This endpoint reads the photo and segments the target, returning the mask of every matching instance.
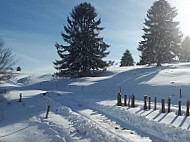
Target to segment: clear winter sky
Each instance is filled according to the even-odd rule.
[[[6,46],[12,49],[13,52],[18,60],[17,66],[21,66],[23,72],[50,73],[55,72],[52,62],[56,59],[60,59],[57,54],[54,42],[63,43],[62,38],[60,34],[63,30],[63,25],[67,25],[66,18],[74,7],[82,2],[86,2],[83,0],[0,0],[0,37],[6,42]],[[137,50],[139,40],[140,41],[143,34],[142,28],[143,28],[144,19],[146,16],[147,10],[151,7],[154,0],[85,0],[93,5],[98,13],[98,17],[102,20],[101,26],[106,27],[99,35],[103,36],[105,42],[111,45],[109,49],[110,53],[106,59],[110,59],[118,61],[120,60],[122,55],[126,49],[129,49],[133,56],[136,62],[138,62],[140,53]],[[169,3],[177,8],[179,14],[176,20],[180,22],[181,29],[184,35],[190,35],[190,0],[168,0]]]

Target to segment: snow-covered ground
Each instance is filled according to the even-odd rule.
[[[158,142],[190,142],[190,117],[185,117],[186,109],[186,100],[190,98],[190,63],[179,64],[166,64],[161,67],[146,67],[142,66],[128,67],[110,67],[108,71],[97,77],[90,77],[75,79],[59,79],[53,78],[50,74],[44,75],[21,73],[15,74],[15,77],[1,85],[0,90],[2,94],[0,96],[0,142],[10,142],[14,141],[25,142],[35,141],[44,142],[71,142],[75,141],[84,142],[103,142],[101,141],[110,142],[114,141],[117,142],[124,141],[147,142],[151,141]],[[116,95],[121,89],[122,99],[125,94],[130,95],[134,92],[136,100],[136,107],[134,108],[123,106],[116,106]],[[150,96],[152,101],[152,109],[153,107],[153,99],[157,96],[158,103],[157,110],[143,110],[143,101],[144,95]],[[167,100],[170,95],[172,104],[170,113],[161,113],[160,106],[161,99],[165,99],[167,112]],[[178,102],[180,99],[182,103],[182,116],[177,116],[178,108]],[[45,117],[48,106],[50,106],[49,118],[45,120]],[[23,98],[22,102],[18,102],[20,93],[22,93]],[[182,93],[182,98],[179,97],[181,87]],[[47,92],[45,96],[42,93]],[[7,91],[5,95],[4,91]]]

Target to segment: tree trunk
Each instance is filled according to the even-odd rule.
[[[157,62],[157,67],[160,67],[161,65],[161,63],[159,62]]]
[[[158,54],[157,67],[160,67],[161,65],[161,59],[160,54]]]

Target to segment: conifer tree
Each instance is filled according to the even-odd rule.
[[[190,37],[188,36],[187,35],[183,41],[182,40],[181,50],[180,57],[180,61],[187,62],[189,62],[190,60]]]
[[[21,72],[21,67],[19,65],[16,70],[16,71]]]
[[[143,27],[144,34],[142,37],[143,39],[139,44],[138,50],[141,51],[141,56],[140,64],[150,64],[155,63],[158,65],[156,66],[161,66],[161,63],[165,63],[172,62],[176,56],[179,56],[179,51],[181,40],[182,35],[178,28],[179,22],[175,22],[174,19],[177,15],[177,11],[175,7],[171,7],[169,3],[165,0],[159,0],[155,2],[154,2],[152,7],[148,10],[147,14],[147,18],[145,19],[144,28]]]
[[[134,65],[134,61],[130,52],[128,51],[130,50],[126,50],[123,55],[121,59],[120,67],[125,66],[133,66]]]
[[[97,19],[97,13],[95,9],[91,4],[84,2],[74,7],[74,8],[70,14],[70,18],[68,15],[67,20],[68,24],[64,27],[64,32],[61,34],[63,38],[65,44],[64,45],[56,43],[55,47],[56,46],[59,57],[60,56],[61,60],[56,60],[54,63],[55,67],[59,72],[56,74],[59,76],[65,76],[66,74],[73,77],[73,76],[77,77],[82,76],[87,76],[91,75],[91,71],[104,70],[109,64],[101,59],[105,57],[110,53],[106,51],[109,46],[109,45],[104,42],[102,37],[99,37],[99,32],[104,29],[103,28],[99,26],[101,22],[101,18]]]

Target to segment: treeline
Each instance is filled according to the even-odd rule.
[[[111,46],[103,41],[103,37],[99,37],[99,33],[103,30],[103,27],[100,27],[101,19],[97,17],[97,13],[94,7],[89,3],[84,2],[74,7],[74,8],[70,14],[67,18],[67,25],[64,26],[64,31],[61,35],[64,41],[64,45],[56,43],[57,52],[61,59],[54,62],[55,69],[59,71],[55,74],[60,77],[65,76],[76,77],[89,76],[97,72],[106,70],[108,66],[114,64],[111,61],[107,62],[102,60],[110,53],[106,50]],[[174,21],[174,19],[177,15],[177,10],[175,7],[171,7],[169,3],[165,0],[159,0],[154,2],[150,9],[147,12],[145,20],[143,29],[144,33],[137,49],[140,53],[141,51],[140,60],[137,64],[143,65],[148,64],[155,64],[160,67],[162,63],[170,63],[178,61],[190,61],[190,38],[187,37],[182,41],[183,36],[179,28],[179,22]],[[130,66],[134,65],[134,60],[129,50],[127,48],[121,58],[120,66]]]
[[[143,28],[144,34],[142,37],[143,40],[139,42],[139,46],[137,49],[141,52],[140,61],[136,64],[139,65],[154,64],[156,63],[158,67],[159,65],[160,67],[162,63],[183,62],[189,62],[190,60],[190,36],[186,36],[183,41],[182,38],[182,34],[178,27],[179,23],[180,22],[175,22],[174,19],[177,15],[177,10],[175,7],[171,7],[167,1],[163,0],[159,0],[159,1],[154,2],[152,7],[147,11],[147,13]],[[125,52],[121,60],[121,67],[124,63],[123,62],[131,63],[131,59],[126,60],[123,60],[124,56],[127,59],[127,58],[131,58],[131,55],[127,54],[126,56]]]

